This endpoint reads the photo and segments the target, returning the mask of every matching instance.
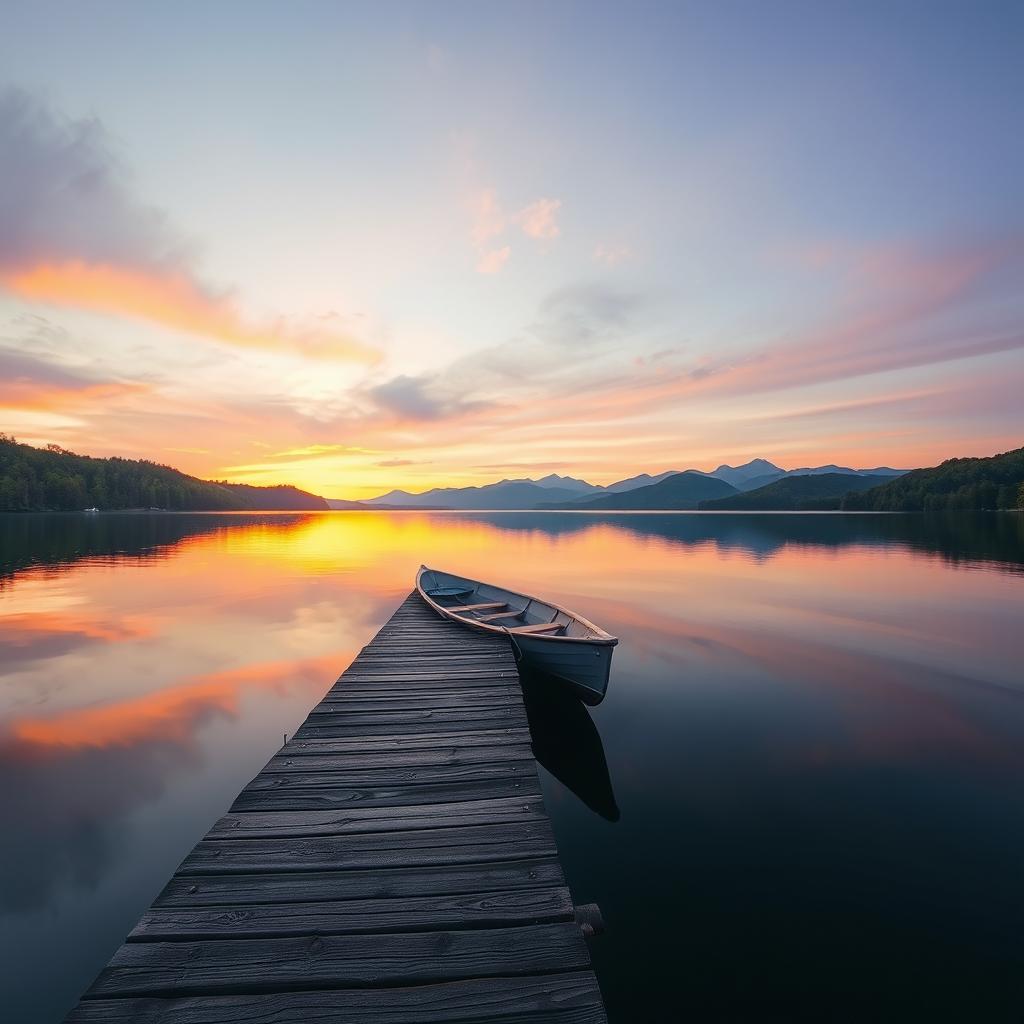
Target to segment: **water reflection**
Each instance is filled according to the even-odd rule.
[[[125,819],[138,807],[158,799],[181,771],[200,769],[205,756],[198,734],[213,719],[239,720],[243,702],[259,690],[282,693],[297,692],[302,700],[314,703],[344,652],[332,656],[262,665],[183,680],[174,685],[139,697],[46,714],[7,716],[0,744],[0,820],[18,823],[0,847],[0,909],[27,910],[47,906],[62,890],[97,887],[116,863],[116,840]]]
[[[268,530],[286,534],[302,526],[311,517],[307,515],[149,514],[118,513],[100,515],[62,514],[0,514],[0,583],[26,569],[58,571],[82,560],[111,560],[129,558],[165,558],[177,547],[190,539],[242,530]]]
[[[821,1019],[820,1008],[845,999],[852,1019],[916,1019],[926,1004],[934,1019],[1007,1019],[1021,965],[1013,941],[1024,906],[1019,864],[1024,852],[1024,516],[901,516],[331,513],[274,515],[0,516],[0,820],[10,824],[0,848],[0,943],[7,957],[0,998],[8,1017],[33,1024],[60,1019],[185,854],[411,588],[415,569],[424,562],[559,600],[621,636],[609,696],[594,716],[573,698],[527,683],[528,714],[563,865],[578,902],[599,902],[611,929],[594,948],[612,1021],[690,1017],[696,1020],[772,1020],[764,1006],[786,1006],[785,1020]],[[680,961],[688,964],[686,991],[677,985]],[[964,993],[980,993],[986,1005],[966,1005]]]
[[[620,814],[616,801],[601,736],[586,706],[560,682],[537,672],[521,678],[534,755],[540,764],[589,808],[606,820],[614,822],[619,820]]]
[[[712,544],[721,551],[739,550],[755,557],[769,557],[790,547],[842,548],[856,546],[901,548],[939,556],[952,564],[991,563],[1010,570],[1024,570],[1024,515],[1017,513],[983,513],[882,515],[878,514],[783,514],[715,513],[691,514],[637,513],[507,512],[465,516],[507,531],[564,538],[609,526],[638,538],[658,538],[686,548]]]

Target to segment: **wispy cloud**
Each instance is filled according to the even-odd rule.
[[[470,236],[474,246],[481,247],[504,231],[507,222],[494,188],[484,188],[473,194],[468,203],[472,218]]]
[[[506,212],[494,187],[485,187],[473,193],[468,202],[471,218],[470,239],[478,255],[476,270],[487,275],[497,273],[508,263],[512,250],[510,244],[495,244],[500,239],[505,241],[509,232],[517,228],[527,237],[534,240],[552,240],[561,234],[556,218],[562,204],[561,200],[542,197],[511,213]]]
[[[52,411],[87,407],[90,403],[109,400],[121,395],[136,394],[147,390],[147,386],[139,382],[100,379],[87,370],[66,367],[27,353],[0,347],[0,407],[41,411]]]
[[[311,456],[352,454],[369,454],[370,450],[363,448],[340,444],[313,444],[305,446],[294,448],[274,453],[267,457],[274,458],[291,458]]]
[[[490,250],[484,253],[477,262],[477,271],[483,274],[493,274],[497,273],[504,267],[508,260],[511,252],[511,247],[507,245],[499,248]]]
[[[627,246],[621,245],[612,245],[601,243],[596,246],[593,252],[593,259],[598,262],[610,267],[617,265],[631,258],[633,254],[631,249]]]
[[[528,237],[535,239],[551,239],[557,237],[560,233],[560,229],[556,221],[556,215],[562,204],[561,200],[542,198],[530,204],[515,215],[514,220]]]
[[[4,175],[0,198],[0,287],[29,301],[76,307],[137,318],[235,346],[269,349],[318,359],[372,361],[378,357],[370,347],[354,337],[325,328],[323,322],[305,324],[283,316],[261,324],[246,317],[230,293],[203,280],[196,267],[196,245],[175,230],[164,213],[139,201],[115,157],[105,129],[97,119],[74,122],[58,117],[23,92],[10,89],[0,94],[0,162]]]
[[[377,407],[403,420],[418,421],[429,421],[457,417],[486,407],[488,403],[483,400],[468,399],[458,392],[458,388],[446,383],[440,376],[429,375],[418,377],[400,375],[370,389],[369,396]]]

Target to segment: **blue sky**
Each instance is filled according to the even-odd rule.
[[[7,4],[0,46],[0,165],[10,169],[0,190],[0,362],[9,365],[0,416],[20,438],[93,452],[153,457],[201,474],[265,482],[292,480],[337,495],[564,469],[603,481],[634,473],[767,456],[784,465],[813,461],[913,465],[1020,445],[1022,357],[1024,5],[963,3],[593,4]]]

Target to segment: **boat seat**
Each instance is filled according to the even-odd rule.
[[[458,596],[464,594],[468,594],[472,592],[472,588],[449,586],[451,587],[439,587],[426,590],[425,593],[431,597],[439,597]]]
[[[482,603],[446,607],[446,610],[457,613],[473,611],[507,608],[507,602],[486,602]]]
[[[498,619],[514,617],[520,617],[523,612],[511,610],[509,611],[477,617],[474,621],[479,622],[489,622]]]
[[[564,629],[564,624],[560,623],[543,623],[514,627],[508,627],[509,633],[532,633],[536,634],[548,632],[556,632]]]

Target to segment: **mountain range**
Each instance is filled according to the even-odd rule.
[[[823,475],[846,477],[872,477],[872,487],[878,478],[893,479],[908,471],[883,467],[861,470],[832,465],[785,470],[765,459],[758,458],[739,466],[722,465],[711,472],[696,470],[669,470],[654,475],[643,473],[602,487],[574,477],[551,474],[539,479],[507,479],[481,486],[454,488],[437,488],[418,493],[397,489],[362,502],[367,507],[399,509],[409,508],[470,510],[499,509],[515,510],[568,508],[584,510],[649,509],[657,508],[692,509],[704,502],[758,489],[788,477]],[[351,507],[351,503],[326,499],[331,507]]]
[[[756,489],[743,492],[738,491],[729,496],[700,502],[698,508],[703,511],[811,511],[832,510],[838,508],[840,499],[855,492],[866,491],[892,481],[896,477],[880,475],[860,475],[836,472],[798,474],[782,477]]]
[[[40,450],[0,433],[0,511],[156,510],[160,511],[446,509],[481,510],[569,509],[578,511],[683,510],[720,511],[957,511],[1024,508],[1024,448],[989,457],[950,459],[936,467],[909,471],[880,467],[864,471],[832,465],[785,470],[761,458],[737,467],[722,465],[712,472],[693,470],[636,475],[602,487],[574,477],[551,474],[540,479],[504,480],[478,487],[437,488],[418,495],[398,489],[365,502],[324,498],[289,485],[257,486],[199,479],[151,461],[85,457],[52,444]]]

